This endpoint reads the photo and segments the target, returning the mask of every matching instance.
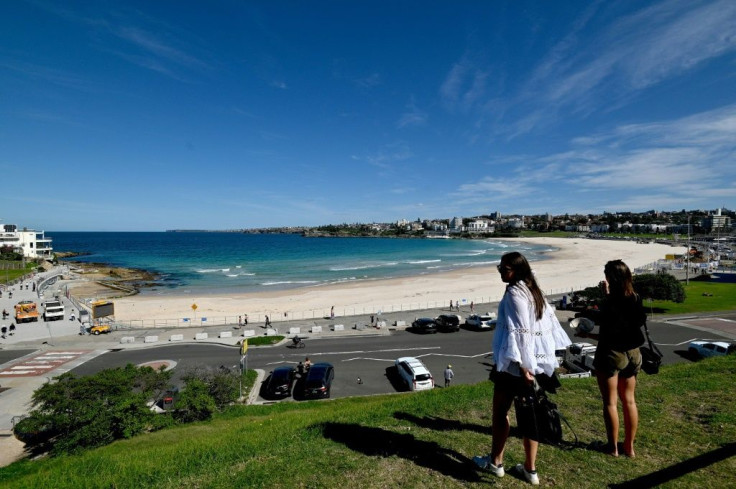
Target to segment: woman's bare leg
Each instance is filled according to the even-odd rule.
[[[492,414],[492,441],[491,462],[497,466],[503,463],[503,458],[505,446],[510,430],[510,424],[508,415],[514,396],[510,393],[494,387]]]
[[[603,403],[603,415],[607,436],[607,440],[609,452],[608,453],[614,456],[618,456],[618,450],[617,446],[618,440],[619,423],[617,407],[618,399],[617,384],[618,386],[618,374],[611,377],[607,377],[603,374],[598,374],[597,379]]]
[[[634,444],[635,438],[638,426],[638,411],[635,398],[636,376],[626,378],[620,378],[618,381],[618,394],[622,401],[624,424],[625,429],[624,452],[628,457],[635,457]]]

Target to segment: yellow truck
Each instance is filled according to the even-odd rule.
[[[24,301],[20,301],[15,307],[15,317],[16,323],[31,322],[38,321],[39,317],[39,312],[38,312],[36,303],[28,300]]]

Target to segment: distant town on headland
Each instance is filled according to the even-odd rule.
[[[642,213],[626,212],[605,212],[601,214],[573,214],[553,215],[549,213],[529,216],[521,215],[503,215],[499,212],[467,218],[459,217],[440,219],[417,219],[413,221],[404,219],[390,223],[352,223],[334,224],[310,227],[305,226],[233,229],[221,230],[191,229],[173,229],[166,232],[228,232],[254,234],[301,234],[306,237],[375,237],[462,238],[517,237],[530,233],[580,233],[597,235],[620,234],[689,235],[716,234],[725,236],[734,234],[734,225],[736,221],[736,211],[719,208],[714,210],[647,211]]]

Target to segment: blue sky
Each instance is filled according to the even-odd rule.
[[[521,214],[736,208],[736,2],[684,0],[654,2],[396,1],[93,1],[17,0],[0,4],[0,217],[4,222],[45,230],[161,230],[175,228],[223,229],[472,216],[494,212]]]

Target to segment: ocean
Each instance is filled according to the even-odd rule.
[[[498,263],[502,254],[512,250],[521,251],[530,261],[543,259],[543,253],[550,247],[490,240],[370,238],[304,238],[299,235],[202,232],[46,232],[46,236],[52,238],[54,250],[89,253],[83,256],[73,257],[75,261],[104,263],[116,266],[149,270],[161,276],[155,286],[143,290],[142,294],[254,292],[423,275],[470,267],[490,266]]]

